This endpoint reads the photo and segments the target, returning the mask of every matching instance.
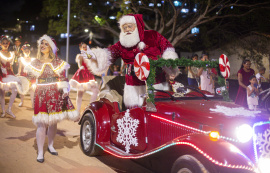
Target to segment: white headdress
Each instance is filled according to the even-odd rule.
[[[57,47],[54,39],[45,34],[46,35],[44,35],[41,37],[40,38],[37,42],[38,44],[38,48],[41,44],[42,40],[46,40],[49,44],[52,49],[52,50],[55,55],[58,49]]]

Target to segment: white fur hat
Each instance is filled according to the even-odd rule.
[[[42,40],[46,40],[49,44],[52,49],[52,50],[55,55],[58,49],[57,47],[54,39],[45,34],[46,35],[44,35],[41,37],[40,38],[37,42],[38,44],[38,48],[41,44]]]
[[[125,15],[121,17],[118,22],[120,26],[120,29],[122,29],[121,26],[127,23],[135,23],[136,25],[136,21],[134,16]]]

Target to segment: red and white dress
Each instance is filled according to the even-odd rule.
[[[97,82],[95,80],[94,75],[89,71],[91,70],[87,67],[87,63],[89,62],[85,62],[88,60],[86,56],[82,56],[83,58],[82,63],[82,67],[83,65],[84,69],[78,69],[71,79],[70,80],[70,84],[73,89],[81,91],[91,91],[92,87],[96,87],[97,86]],[[76,62],[79,63],[79,58],[81,55],[82,54],[78,54],[76,58]]]
[[[65,69],[68,69],[70,67],[68,63],[57,57],[49,63],[43,63],[38,59],[36,59],[29,65],[24,68],[24,72],[30,73],[36,77],[37,85],[35,92],[34,99],[34,115],[32,119],[33,123],[36,125],[40,123],[50,125],[57,123],[65,119],[73,120],[74,121],[78,119],[79,115],[77,111],[74,107],[69,97],[62,98],[63,94],[63,88],[69,88],[68,80],[65,75]]]
[[[20,79],[15,76],[11,68],[11,66],[13,62],[15,55],[13,52],[10,52],[10,56],[8,57],[7,57],[0,52],[0,56],[1,70],[2,74],[1,89],[6,90],[7,90],[18,87],[18,82],[20,82]]]

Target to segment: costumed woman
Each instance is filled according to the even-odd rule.
[[[35,58],[31,58],[30,55],[31,51],[30,48],[30,44],[29,44],[26,42],[22,47],[21,49],[23,53],[23,57],[20,57],[18,60],[19,64],[18,75],[21,76],[27,77],[30,82],[31,82],[30,84],[31,86],[29,91],[32,105],[32,108],[34,108],[34,97],[35,81],[36,83],[35,77],[31,76],[32,77],[27,76],[27,74],[23,71],[25,66],[29,65]],[[20,94],[21,101],[18,106],[21,107],[23,106],[24,96],[23,94]]]
[[[76,61],[78,64],[79,69],[76,72],[70,81],[70,84],[73,89],[77,90],[77,93],[76,104],[78,112],[80,113],[81,106],[82,100],[83,95],[85,91],[91,91],[92,93],[90,100],[90,102],[93,102],[97,99],[97,95],[99,91],[98,86],[93,74],[91,74],[90,69],[91,68],[87,67],[87,61],[94,55],[90,52],[86,51],[91,49],[83,42],[79,44],[79,48],[81,52],[81,54],[78,54],[76,57]]]
[[[44,153],[43,148],[45,140],[46,134],[46,129],[48,128],[47,134],[48,136],[48,151],[53,155],[59,155],[54,148],[53,145],[57,129],[57,123],[65,119],[68,119],[74,121],[78,121],[79,115],[77,111],[74,107],[68,95],[69,89],[69,85],[68,80],[65,74],[65,70],[69,68],[69,64],[64,61],[57,56],[57,47],[55,41],[50,37],[44,34],[38,41],[38,48],[37,59],[31,62],[31,64],[25,67],[24,70],[27,74],[35,76],[37,81],[36,85],[36,89],[34,95],[34,115],[32,118],[33,123],[37,126],[36,137],[38,152],[37,161],[41,163],[44,162]]]
[[[238,90],[237,95],[235,100],[235,104],[237,104],[247,108],[248,107],[247,100],[247,88],[249,84],[250,84],[249,79],[251,76],[255,75],[255,71],[251,68],[250,69],[251,63],[251,61],[247,59],[245,60],[244,60],[242,64],[240,69],[237,74],[238,78],[239,87]]]
[[[2,82],[0,90],[0,97],[2,112],[1,117],[5,117],[5,113],[9,114],[10,115],[14,118],[16,118],[11,109],[16,97],[17,93],[17,86],[20,82],[19,78],[16,77],[13,72],[12,66],[14,59],[15,55],[14,52],[11,52],[7,49],[9,49],[10,41],[6,36],[2,36],[1,41],[1,45],[2,49],[0,52],[0,59],[2,75]],[[11,93],[9,101],[8,109],[5,112],[5,91],[8,91],[11,90]]]

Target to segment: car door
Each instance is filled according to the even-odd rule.
[[[145,119],[145,115],[144,111],[140,108],[135,108],[129,110],[112,115],[111,120],[111,141],[114,145],[128,153],[138,153],[142,152],[146,149],[147,145],[147,139]]]

